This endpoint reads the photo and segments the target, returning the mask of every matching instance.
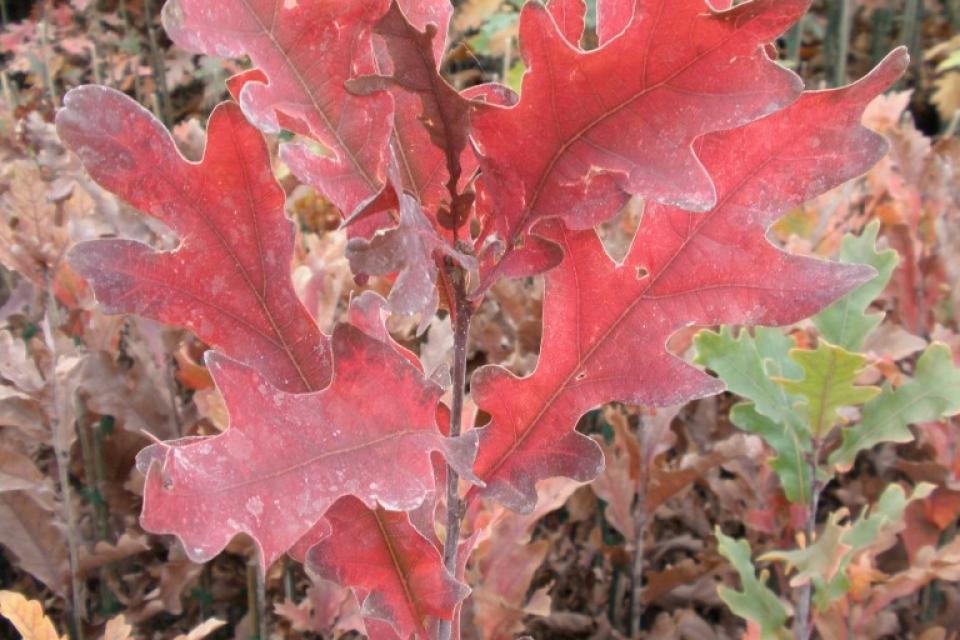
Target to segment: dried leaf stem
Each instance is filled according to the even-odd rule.
[[[51,414],[51,429],[62,504],[70,568],[71,601],[70,606],[74,639],[84,640],[83,585],[80,577],[78,531],[76,512],[73,504],[69,473],[70,460],[69,437],[65,436],[65,430],[75,428],[73,424],[65,425],[65,417],[59,413],[67,399],[62,398],[65,391],[59,383],[56,376],[57,354],[55,333],[61,325],[58,303],[53,293],[52,275],[47,275],[45,338],[51,351],[51,362],[48,374],[48,380],[53,390],[54,410]]]

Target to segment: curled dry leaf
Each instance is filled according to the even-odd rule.
[[[28,600],[20,594],[9,591],[0,591],[0,614],[8,620],[21,635],[24,640],[61,640],[49,618],[45,615],[42,604],[36,601]]]

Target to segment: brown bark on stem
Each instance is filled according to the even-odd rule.
[[[451,416],[449,437],[458,437],[462,431],[462,417],[466,383],[467,349],[470,321],[473,309],[466,290],[466,273],[460,268],[448,263],[445,265],[446,281],[454,331],[454,344],[452,370],[452,389]],[[443,552],[443,561],[446,569],[455,577],[457,568],[457,555],[462,521],[464,514],[464,505],[459,494],[459,477],[456,471],[447,464],[446,473],[446,535]],[[438,630],[438,640],[449,640],[452,636],[452,622],[441,621]]]

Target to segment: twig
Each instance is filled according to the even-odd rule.
[[[157,115],[168,129],[171,124],[170,97],[167,85],[164,61],[158,42],[156,31],[153,22],[152,0],[144,0],[145,19],[155,83],[155,98],[157,105]]]
[[[174,357],[168,356],[166,359],[166,370],[165,374],[169,405],[170,406],[172,426],[178,437],[182,437],[183,433],[183,426],[178,404],[178,393],[176,381],[176,362]]]
[[[84,640],[83,586],[80,578],[78,532],[76,515],[73,504],[69,473],[70,457],[69,443],[71,439],[65,435],[66,429],[76,426],[64,424],[64,416],[59,415],[59,408],[64,406],[63,390],[57,379],[56,372],[57,361],[56,332],[61,325],[58,304],[53,292],[52,275],[47,275],[45,336],[52,355],[48,378],[53,390],[55,412],[51,416],[54,450],[66,529],[65,533],[67,541],[70,568],[71,590],[71,599],[70,608],[74,630],[74,639]]]
[[[0,0],[0,20],[2,20],[2,26],[6,27],[9,21],[9,16],[8,11],[7,4],[6,0]]]
[[[462,418],[466,381],[467,351],[470,321],[473,309],[466,292],[466,275],[462,268],[455,267],[449,260],[445,262],[446,278],[450,286],[450,304],[454,329],[454,345],[452,369],[452,391],[451,414],[449,437],[454,438],[460,436],[462,429]],[[461,526],[465,508],[459,496],[459,476],[451,466],[447,464],[446,473],[447,478],[446,495],[446,534],[443,553],[444,566],[452,575],[456,575],[458,550]],[[438,640],[449,640],[452,635],[452,624],[447,621],[441,621],[438,631]]]
[[[48,92],[51,105],[55,110],[59,105],[59,100],[50,69],[48,46],[47,0],[44,0],[41,5],[41,14],[40,27],[43,79]]]
[[[960,0],[946,0],[945,5],[947,15],[952,27],[954,31],[960,30]]]
[[[92,433],[92,449],[94,468],[94,488],[97,500],[95,504],[98,523],[98,532],[100,539],[112,542],[112,535],[110,523],[109,505],[106,500],[105,494],[106,480],[106,471],[103,448],[103,427],[100,419],[90,425]]]
[[[119,0],[118,11],[124,26],[124,39],[128,38],[132,31],[134,35],[131,39],[134,45],[134,56],[132,62],[132,71],[134,86],[135,98],[141,102],[143,93],[139,73],[139,59],[142,53],[140,42],[140,35],[136,30],[131,28],[129,17],[126,6],[126,0]]]
[[[873,66],[876,66],[886,54],[890,48],[889,40],[893,22],[893,12],[890,7],[888,2],[888,7],[876,8],[873,13],[871,19],[871,27],[870,31],[871,43],[870,53]]]
[[[252,631],[256,640],[267,640],[268,636],[267,621],[265,610],[265,577],[258,553],[254,553],[247,561],[247,588],[248,610],[250,615]]]
[[[18,105],[17,99],[12,87],[5,69],[0,69],[0,87],[2,87],[3,98],[10,113],[14,113]]]
[[[647,484],[649,473],[647,466],[647,447],[653,445],[645,440],[648,430],[644,429],[641,417],[641,422],[638,426],[640,461],[639,475],[636,490],[636,499],[634,507],[634,554],[632,572],[632,583],[630,617],[630,631],[631,637],[639,637],[641,630],[643,611],[643,583],[645,534],[648,523],[647,510]]]
[[[285,556],[283,559],[283,582],[284,598],[286,602],[292,602],[294,601],[296,589],[294,573],[294,567],[289,557]]]
[[[921,39],[920,34],[924,6],[922,0],[906,0],[903,25],[901,30],[900,43],[908,47],[914,69],[914,82],[919,83],[919,70],[922,63]],[[902,86],[905,79],[902,77],[898,85]]]
[[[505,84],[508,84],[508,81],[513,62],[512,58],[513,54],[512,50],[513,46],[512,38],[506,38],[504,57],[502,67],[502,77],[501,81]]]
[[[821,494],[824,486],[817,478],[818,465],[822,443],[819,439],[815,439],[813,452],[809,459],[810,489],[811,496],[805,526],[805,544],[810,545],[814,543],[817,521],[817,515]],[[796,640],[810,640],[813,628],[811,616],[812,585],[809,581],[799,589],[795,605],[795,618],[794,631]]]
[[[847,84],[847,64],[849,53],[849,43],[851,35],[852,23],[852,14],[853,8],[848,0],[837,0],[838,6],[838,16],[836,52],[836,57],[834,61],[834,69],[833,80],[834,86],[841,86]]]
[[[786,34],[786,55],[790,68],[796,72],[799,72],[800,64],[800,51],[804,33],[805,19],[801,18]]]

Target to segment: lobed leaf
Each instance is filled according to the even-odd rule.
[[[586,229],[615,215],[629,193],[696,211],[710,210],[718,200],[711,176],[692,147],[694,140],[710,132],[736,127],[778,110],[796,99],[803,87],[797,77],[768,58],[764,47],[804,13],[809,0],[752,0],[722,13],[710,10],[703,0],[636,0],[640,16],[628,24],[622,34],[596,50],[586,52],[572,46],[547,9],[538,3],[526,3],[519,18],[521,50],[527,68],[518,105],[475,112],[473,133],[483,173],[480,185],[501,239],[508,245],[507,253],[521,249],[534,222],[547,217],[559,217],[574,229]],[[529,258],[528,273],[544,268]]]
[[[603,459],[595,443],[573,430],[578,418],[593,407],[614,400],[647,406],[669,406],[721,391],[723,385],[669,353],[664,346],[671,334],[683,326],[731,323],[770,325],[790,324],[812,314],[874,276],[870,267],[837,264],[783,253],[766,240],[766,230],[784,211],[869,168],[886,149],[883,139],[859,125],[864,106],[903,72],[908,56],[900,49],[864,80],[842,90],[808,93],[790,108],[743,128],[705,137],[699,151],[709,173],[715,176],[720,205],[704,216],[672,208],[650,204],[624,263],[616,265],[608,257],[594,231],[566,231],[558,221],[544,221],[536,233],[560,246],[566,255],[562,265],[546,274],[544,330],[538,367],[530,377],[519,379],[498,367],[484,367],[474,374],[471,389],[478,406],[492,416],[491,424],[482,430],[475,474],[487,484],[482,492],[515,510],[528,510],[535,503],[534,482],[556,474],[587,482],[598,474]]]
[[[852,587],[847,570],[855,557],[875,544],[885,530],[895,530],[902,525],[904,511],[910,502],[927,496],[933,490],[933,485],[921,484],[908,496],[900,485],[889,485],[872,508],[866,509],[854,523],[842,523],[848,514],[844,508],[831,514],[823,530],[812,545],[797,550],[768,552],[759,558],[763,561],[783,561],[789,570],[795,569],[797,573],[790,583],[795,586],[811,582],[815,588],[814,602],[822,611],[845,595]]]
[[[399,222],[395,227],[381,230],[369,240],[361,237],[351,239],[347,246],[347,255],[353,272],[357,274],[378,275],[398,274],[389,294],[390,309],[392,313],[404,315],[420,314],[419,333],[423,333],[435,315],[439,300],[437,288],[438,272],[437,260],[447,256],[459,264],[474,266],[473,259],[452,249],[437,233],[418,202],[408,194],[400,194],[398,198]]]
[[[245,120],[236,104],[222,103],[210,117],[205,155],[198,164],[182,158],[169,134],[152,114],[121,93],[104,87],[86,86],[69,92],[57,117],[57,129],[66,146],[79,156],[88,172],[97,182],[138,209],[168,225],[181,239],[176,251],[158,251],[142,243],[121,239],[106,239],[80,243],[67,256],[73,268],[92,283],[96,296],[107,313],[131,313],[190,328],[203,340],[262,372],[275,386],[288,391],[319,390],[328,384],[330,376],[330,345],[296,295],[290,276],[295,229],[284,213],[284,192],[273,176],[268,149],[261,134]]]
[[[795,342],[779,330],[757,327],[752,335],[746,331],[740,331],[736,337],[730,327],[722,327],[719,332],[705,330],[697,334],[694,341],[697,354],[695,362],[715,372],[725,384],[728,390],[752,402],[757,412],[776,422],[789,423],[790,429],[797,430],[802,426],[795,416],[794,405],[795,401],[784,387],[775,382],[774,378],[793,378],[802,375],[802,370],[789,355],[791,349],[795,346]]]
[[[865,313],[870,305],[882,293],[899,261],[898,253],[891,249],[876,251],[876,243],[880,225],[879,221],[875,221],[866,227],[860,237],[849,234],[844,237],[838,260],[850,264],[867,264],[876,269],[877,274],[873,279],[854,290],[822,311],[813,318],[813,322],[822,336],[831,343],[852,352],[861,351],[867,339],[882,321],[884,313]]]
[[[193,561],[206,561],[221,551],[235,534],[250,533],[261,549],[261,561],[268,566],[314,528],[331,505],[344,496],[354,496],[371,508],[377,506],[400,511],[415,509],[435,488],[431,451],[441,451],[450,465],[468,473],[476,445],[471,433],[458,440],[443,438],[436,426],[437,406],[441,391],[395,349],[348,325],[339,326],[333,336],[334,372],[330,386],[316,393],[289,394],[274,388],[260,373],[220,355],[208,355],[208,364],[230,414],[230,428],[217,436],[157,444],[139,453],[138,466],[147,476],[144,492],[143,526],[152,532],[177,534]]]
[[[424,181],[446,188],[447,228],[459,228],[465,221],[473,200],[459,194],[458,189],[463,169],[461,159],[467,149],[469,139],[471,102],[455,90],[440,74],[434,55],[433,44],[437,38],[437,26],[431,23],[423,32],[414,27],[395,0],[389,10],[375,26],[375,32],[384,39],[393,69],[390,74],[364,76],[350,80],[347,85],[350,90],[362,95],[368,95],[394,86],[419,97],[419,110],[404,96],[397,99],[396,129],[415,138],[419,137],[412,127],[425,129],[431,142],[442,155],[446,166],[447,185],[423,176],[423,162],[434,164],[433,154],[421,144],[414,144],[411,150],[398,143],[393,146],[409,183],[417,194],[422,206],[431,209],[443,199],[424,186]],[[433,175],[439,174],[434,166]]]
[[[360,500],[345,497],[328,511],[326,517],[331,524],[333,533],[311,549],[306,560],[308,568],[323,577],[358,588],[366,596],[361,598],[363,617],[386,621],[401,638],[407,638],[416,633],[425,638],[429,636],[427,631],[438,619],[451,620],[456,606],[469,594],[469,589],[446,571],[439,551],[412,526],[408,514],[366,508]]]
[[[859,453],[883,442],[903,443],[914,439],[908,425],[938,420],[960,413],[960,369],[954,365],[949,347],[941,343],[933,343],[921,356],[917,363],[913,378],[895,390],[886,384],[880,394],[864,406],[862,418],[859,423],[842,431],[842,444],[828,457],[828,463],[842,470],[850,469]]]
[[[550,0],[545,5],[565,38],[573,47],[579,48],[584,31],[587,11],[587,3],[583,0]]]
[[[41,602],[34,600],[28,600],[22,595],[13,591],[2,590],[0,594],[0,616],[5,617],[21,635],[23,640],[62,640],[53,624],[44,611]]]
[[[389,0],[324,0],[305,2],[278,0],[169,0],[163,8],[163,24],[172,41],[189,51],[221,57],[248,57],[269,82],[249,81],[243,87],[239,98],[245,114],[259,128],[270,133],[285,129],[319,142],[331,155],[316,155],[304,144],[285,144],[280,153],[297,177],[315,186],[343,212],[350,213],[382,188],[385,178],[386,149],[389,143],[394,103],[387,92],[371,98],[351,95],[344,86],[348,78],[377,72],[371,32],[374,24],[387,11]]]
[[[733,565],[740,577],[742,591],[736,591],[724,586],[718,587],[718,595],[734,614],[756,623],[760,628],[762,640],[780,640],[792,637],[785,627],[788,615],[784,606],[780,600],[766,585],[766,575],[762,573],[759,579],[751,559],[751,551],[749,543],[744,540],[736,540],[727,536],[717,527],[714,531],[718,541],[718,552]]]
[[[793,349],[789,356],[803,369],[803,377],[799,379],[783,378],[775,379],[786,391],[801,398],[796,408],[805,420],[810,434],[814,439],[823,440],[841,420],[837,410],[844,407],[861,405],[881,393],[878,387],[857,385],[856,380],[862,374],[867,358],[822,341],[815,350]]]

